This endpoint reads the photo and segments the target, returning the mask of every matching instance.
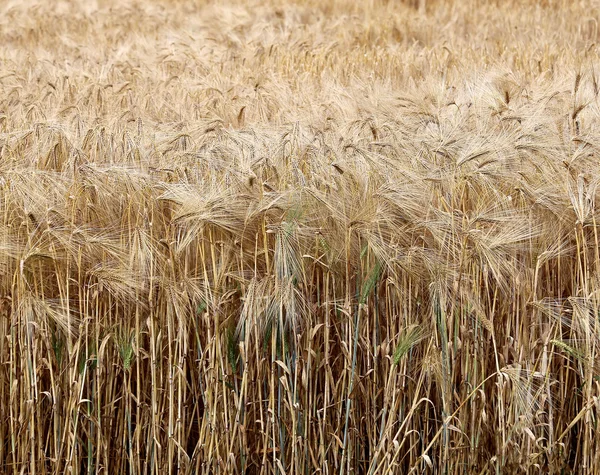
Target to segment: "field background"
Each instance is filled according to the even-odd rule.
[[[24,0],[0,4],[0,472],[15,474],[243,474],[369,474],[600,473],[600,253],[596,201],[600,190],[599,1],[412,1],[278,0],[229,2]]]

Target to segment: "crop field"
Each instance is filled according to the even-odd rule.
[[[213,0],[7,0],[0,3],[0,474],[71,474],[337,474],[600,474],[600,200],[600,0],[563,0]]]

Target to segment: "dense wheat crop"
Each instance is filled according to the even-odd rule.
[[[457,1],[241,0],[224,4],[214,1],[18,1],[0,3],[0,472],[10,474],[369,474],[600,473],[600,207],[600,74],[599,1]]]

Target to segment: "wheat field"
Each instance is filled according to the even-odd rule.
[[[364,0],[100,1],[8,0],[0,4],[0,473],[13,474],[547,474],[600,474],[600,249],[596,200],[600,193],[599,0]]]

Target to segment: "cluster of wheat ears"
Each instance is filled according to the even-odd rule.
[[[600,249],[596,202],[600,189],[600,69],[597,1],[538,0],[354,1],[349,0],[119,1],[14,0],[0,4],[0,472],[10,474],[369,474],[600,473]]]

